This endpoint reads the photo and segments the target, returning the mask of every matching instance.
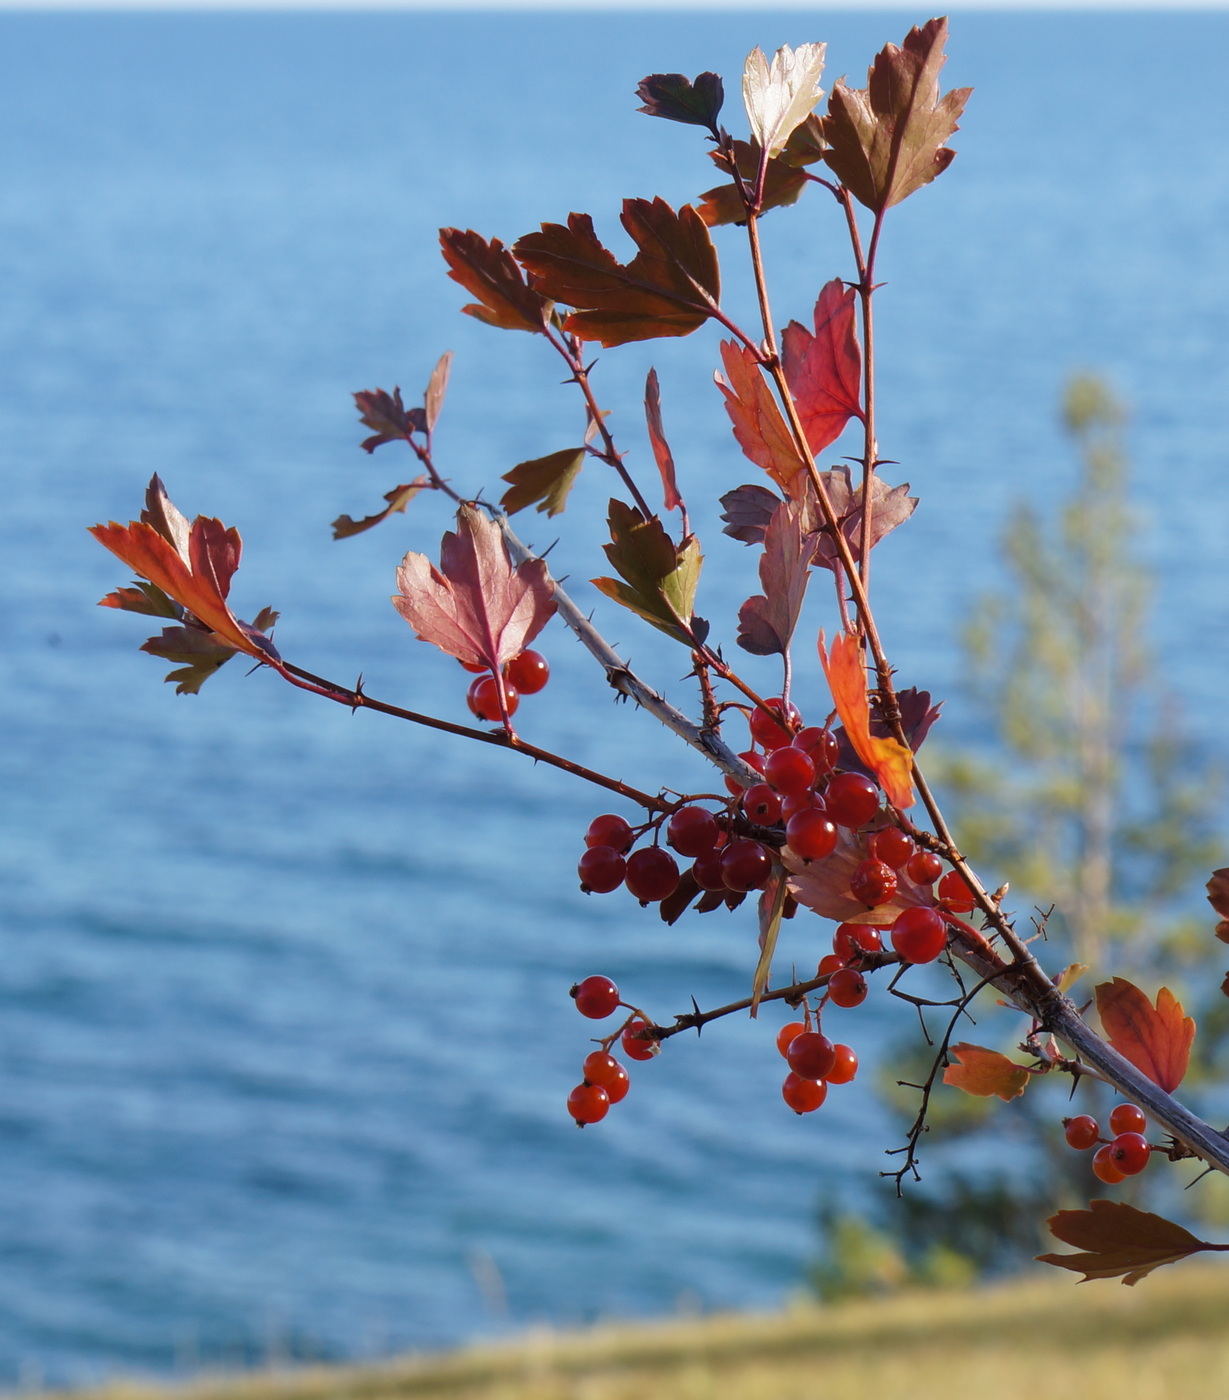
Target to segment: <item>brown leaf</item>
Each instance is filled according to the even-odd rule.
[[[449,268],[449,276],[478,298],[478,304],[469,304],[462,308],[465,313],[496,327],[544,333],[550,321],[553,308],[550,300],[528,284],[516,260],[499,239],[485,240],[476,232],[447,228],[440,231],[441,250]]]
[[[820,292],[813,313],[814,333],[793,320],[783,332],[783,369],[813,455],[820,453],[840,436],[851,416],[861,417],[861,354],[855,329],[857,297],[839,278],[829,282]]]
[[[701,893],[690,866],[682,868],[678,885],[675,891],[660,902],[659,909],[660,919],[669,925],[673,925]]]
[[[764,548],[758,571],[765,593],[748,598],[739,611],[737,643],[754,655],[786,654],[802,608],[815,548],[815,535],[807,530],[802,506],[792,501],[782,503],[775,511],[765,533]]]
[[[536,503],[538,511],[552,517],[564,511],[568,495],[583,465],[585,449],[580,447],[561,450],[541,458],[519,463],[502,477],[510,486],[501,499],[501,508],[510,515]]]
[[[769,474],[791,498],[799,499],[806,494],[806,468],[781,411],[752,350],[733,341],[721,343],[721,355],[726,377],[716,374],[715,379],[723,394],[736,439],[745,455]]]
[[[1124,1276],[1123,1283],[1133,1285],[1157,1267],[1178,1261],[1200,1251],[1216,1248],[1162,1217],[1119,1202],[1093,1200],[1089,1210],[1061,1210],[1047,1222],[1054,1237],[1085,1252],[1073,1254],[1047,1254],[1036,1257],[1040,1261],[1084,1274],[1084,1281]]]
[[[890,925],[905,908],[917,906],[934,906],[933,888],[911,882],[903,870],[897,872],[897,891],[888,903],[869,909],[850,894],[850,880],[856,866],[868,856],[866,837],[843,827],[838,827],[838,843],[832,854],[819,860],[807,861],[795,854],[787,845],[781,851],[781,861],[790,873],[789,892],[800,904],[833,921],[882,926]]]
[[[784,155],[771,158],[768,162],[760,211],[795,204],[810,181],[807,174]],[[700,216],[709,227],[746,223],[746,210],[736,184],[732,181],[707,191],[702,195],[699,210]],[[734,158],[738,171],[747,186],[754,186],[758,173],[759,149],[748,142],[734,141]],[[728,158],[721,150],[709,153],[719,168],[730,169]]]
[[[862,506],[862,484],[854,488],[849,467],[841,466],[820,473],[833,508],[855,561],[861,560]],[[917,498],[910,497],[908,482],[892,487],[876,474],[872,478],[872,511],[870,544],[872,549],[889,533],[911,516],[917,505]],[[837,572],[841,567],[835,543],[828,530],[820,532],[814,564]]]
[[[513,567],[498,527],[478,508],[462,504],[457,515],[458,529],[443,536],[440,567],[437,571],[424,554],[407,552],[397,572],[399,593],[392,598],[393,604],[422,640],[429,641],[464,664],[485,666],[496,672],[532,642],[555,611],[553,588],[545,562],[537,558]]]
[[[778,940],[783,913],[788,894],[788,877],[782,868],[774,866],[772,873],[758,900],[759,945],[760,953],[753,976],[750,1017],[757,1018],[759,1001],[768,988],[772,960]]]
[[[370,454],[380,445],[397,440],[408,441],[414,432],[427,430],[427,416],[422,408],[405,409],[400,390],[397,385],[392,395],[381,389],[357,392],[353,395],[362,422],[374,430],[373,435],[362,442],[361,447]]]
[[[600,591],[634,612],[674,639],[691,645],[694,620],[694,601],[702,560],[698,540],[689,534],[677,547],[656,517],[646,519],[640,511],[612,498],[609,509],[610,544],[603,549],[622,581],[603,577],[591,581]]]
[[[959,1088],[969,1094],[982,1097],[996,1096],[1006,1102],[1021,1096],[1027,1087],[1031,1076],[1027,1068],[1017,1064],[1001,1053],[967,1043],[961,1043],[950,1047],[950,1054],[958,1061],[944,1070],[943,1083]]]
[[[877,55],[869,71],[867,90],[853,90],[840,81],[834,85],[822,126],[824,139],[830,144],[823,157],[841,181],[860,202],[878,214],[897,203],[945,170],[956,153],[943,145],[955,131],[971,89],[953,90],[940,97],[938,77],[945,60],[943,49],[948,31],[945,17],[912,29],[900,48],[890,43]]]
[[[409,503],[421,490],[430,485],[429,477],[419,476],[413,482],[396,486],[383,497],[389,505],[383,510],[356,521],[348,514],[341,515],[332,522],[333,539],[336,540],[353,536],[370,529],[382,522],[394,513],[404,513]]]
[[[763,544],[768,524],[782,500],[775,493],[759,485],[746,484],[722,495],[719,499],[724,508],[721,518],[727,522],[722,532],[747,544]]]
[[[1208,901],[1219,916],[1224,920],[1229,919],[1229,868],[1222,868],[1214,871],[1211,877],[1206,884]]]
[[[707,127],[716,139],[719,131],[716,122],[724,101],[723,81],[715,72],[703,72],[693,81],[680,73],[648,75],[639,85],[636,94],[644,104],[636,110],[649,115],[685,124]]]
[[[427,433],[433,432],[442,408],[447,389],[453,356],[453,352],[447,351],[440,358],[432,372],[424,396],[424,413]]]
[[[207,679],[236,654],[236,650],[220,641],[215,634],[197,627],[164,628],[159,637],[149,638],[139,649],[150,654],[182,664],[179,669],[171,670],[164,678],[165,682],[176,682],[176,694],[196,694]]]
[[[663,484],[664,508],[668,511],[679,508],[683,503],[677,485],[674,460],[664,433],[661,414],[659,381],[655,368],[650,368],[646,381],[645,406],[647,428],[654,456]]]
[[[1186,1072],[1196,1027],[1193,1018],[1184,1016],[1182,1006],[1167,988],[1160,988],[1155,1009],[1144,993],[1125,979],[1117,977],[1095,988],[1097,1008],[1109,1044],[1142,1073],[1170,1094],[1181,1082]]]
[[[182,619],[183,609],[153,584],[137,580],[135,587],[115,589],[100,600],[99,605],[110,607],[145,615]]]
[[[555,300],[577,308],[565,321],[565,329],[585,340],[595,340],[608,347],[650,338],[688,335],[707,320],[720,295],[720,279],[715,249],[700,215],[688,204],[676,212],[663,200],[625,199],[620,220],[639,250],[631,263],[623,266],[597,238],[589,215],[571,213],[567,225],[543,224],[540,232],[523,236],[514,247],[517,258],[538,278],[537,285]]]

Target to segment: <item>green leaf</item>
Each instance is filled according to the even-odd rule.
[[[540,458],[519,463],[501,479],[511,484],[501,499],[501,508],[510,515],[536,503],[538,511],[552,517],[564,511],[568,496],[583,464],[586,449],[581,447],[564,449]]]
[[[698,540],[690,534],[676,547],[657,517],[645,518],[641,512],[617,500],[610,501],[609,522],[612,542],[603,549],[622,581],[603,577],[592,581],[599,590],[685,645],[693,645],[694,600],[703,559]]]

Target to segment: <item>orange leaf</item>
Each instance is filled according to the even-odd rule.
[[[805,493],[805,466],[779,407],[760,369],[754,351],[731,341],[721,343],[721,355],[726,377],[716,376],[737,441],[747,458],[766,471],[792,499],[798,499]]]
[[[1157,1267],[1180,1260],[1200,1251],[1222,1248],[1199,1240],[1181,1227],[1153,1213],[1144,1212],[1124,1203],[1095,1199],[1087,1211],[1069,1210],[1059,1212],[1047,1222],[1052,1233],[1062,1242],[1082,1248],[1083,1253],[1039,1255],[1037,1260],[1082,1273],[1085,1280],[1124,1276],[1123,1283],[1133,1285]]]
[[[893,806],[902,811],[915,804],[912,783],[912,753],[896,739],[871,735],[866,675],[857,639],[843,632],[832,643],[831,657],[826,653],[824,635],[821,630],[818,646],[821,663],[839,715],[857,755],[875,774]]]
[[[942,1081],[972,1095],[984,1097],[996,1096],[1007,1103],[1023,1094],[1031,1077],[1027,1068],[1017,1064],[1001,1053],[967,1043],[961,1043],[951,1047],[950,1053],[959,1063],[947,1066]]]
[[[1098,1012],[1110,1045],[1145,1075],[1167,1092],[1173,1092],[1181,1082],[1187,1070],[1191,1046],[1196,1030],[1193,1018],[1184,1016],[1182,1006],[1167,988],[1160,988],[1155,1009],[1142,991],[1123,978],[1115,977],[1111,982],[1099,985],[1095,990]]]

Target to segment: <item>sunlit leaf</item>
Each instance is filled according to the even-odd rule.
[[[861,417],[861,354],[856,332],[857,293],[835,278],[821,290],[813,312],[813,333],[794,320],[786,327],[782,339],[783,368],[812,453],[817,455],[840,436],[851,416]]]
[[[138,580],[133,587],[125,587],[114,590],[99,601],[99,606],[105,606],[145,615],[180,619],[184,610],[153,584]]]
[[[664,433],[661,414],[660,391],[656,369],[650,368],[646,382],[645,409],[648,434],[663,486],[664,508],[668,511],[679,508],[682,504],[682,498],[678,490],[674,460]]]
[[[564,511],[567,498],[584,462],[585,448],[564,449],[540,458],[519,463],[500,479],[511,484],[501,499],[501,508],[509,514],[513,514],[535,503],[538,510],[552,517]]]
[[[1167,1092],[1173,1092],[1185,1076],[1196,1027],[1193,1018],[1184,1016],[1183,1008],[1167,987],[1160,988],[1155,1007],[1141,990],[1125,979],[1117,977],[1095,988],[1097,1008],[1109,1044],[1146,1076]]]
[[[771,157],[780,154],[796,127],[805,121],[823,94],[819,84],[823,72],[826,45],[822,43],[804,43],[794,50],[786,44],[777,50],[770,64],[762,50],[757,47],[749,54],[744,67],[743,96],[752,135],[759,147]]]
[[[905,810],[915,802],[912,786],[912,752],[893,737],[873,735],[871,731],[866,671],[857,639],[843,632],[833,640],[831,657],[825,652],[824,637],[821,631],[818,645],[821,664],[844,728],[858,756],[875,774],[890,802],[899,810]]]
[[[904,870],[897,872],[897,890],[889,902],[869,909],[850,894],[850,883],[854,870],[868,856],[867,837],[843,827],[838,827],[838,844],[831,854],[821,859],[806,861],[785,845],[779,857],[790,874],[789,891],[798,903],[827,919],[837,922],[887,926],[906,908],[918,906],[934,906],[933,886],[914,884]]]
[[[1157,1267],[1178,1261],[1200,1251],[1215,1248],[1171,1221],[1121,1202],[1093,1200],[1088,1210],[1061,1210],[1047,1222],[1054,1237],[1083,1251],[1075,1254],[1053,1253],[1037,1256],[1039,1261],[1084,1274],[1084,1281],[1122,1277],[1126,1285],[1133,1285]]]
[[[609,514],[611,542],[603,549],[621,579],[601,578],[591,580],[600,591],[634,612],[671,637],[691,645],[695,595],[702,563],[699,541],[689,535],[676,547],[656,517],[645,518],[641,512],[617,500],[611,500]]]
[[[786,871],[775,866],[768,882],[758,898],[759,945],[760,953],[753,976],[750,1016],[756,1018],[761,997],[768,989],[772,960],[777,943],[784,910],[788,895],[788,879]]]
[[[1032,1077],[1026,1067],[1017,1064],[999,1052],[963,1042],[950,1047],[949,1053],[957,1062],[944,1069],[943,1082],[975,1096],[986,1097],[994,1096],[1008,1102],[1022,1095]]]
[[[528,285],[521,267],[499,239],[486,240],[476,232],[447,228],[440,231],[441,250],[449,268],[449,276],[477,298],[479,302],[462,307],[464,313],[497,327],[543,334],[551,321],[552,305],[548,297]]]
[[[777,402],[752,350],[733,341],[721,343],[721,356],[726,376],[716,375],[715,379],[723,395],[736,439],[745,455],[769,474],[790,497],[797,499],[805,495],[807,487],[806,466]]]
[[[447,389],[454,352],[448,351],[441,356],[432,372],[424,396],[424,414],[428,433],[433,431],[440,415]]]
[[[806,528],[803,507],[796,502],[784,502],[777,508],[765,532],[764,551],[759,564],[759,575],[765,593],[749,598],[739,610],[737,643],[755,655],[786,654],[800,615],[815,549],[815,535]]]

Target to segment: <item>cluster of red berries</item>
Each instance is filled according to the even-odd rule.
[[[782,1027],[776,1038],[777,1048],[790,1067],[782,1086],[782,1096],[786,1104],[799,1115],[815,1111],[825,1102],[829,1084],[846,1084],[855,1078],[858,1066],[857,1054],[847,1045],[832,1042],[817,1029],[811,1031],[805,1023],[793,1022]]]
[[[1067,1144],[1078,1150],[1087,1150],[1100,1144],[1092,1162],[1094,1174],[1105,1184],[1118,1184],[1127,1177],[1139,1174],[1147,1165],[1153,1149],[1144,1136],[1147,1125],[1145,1114],[1134,1104],[1124,1103],[1116,1106],[1110,1114],[1109,1125],[1114,1136],[1110,1141],[1103,1138],[1097,1121],[1089,1115],[1081,1115],[1063,1120]]]
[[[606,1116],[610,1106],[621,1101],[629,1091],[630,1081],[626,1068],[608,1051],[615,1038],[620,1039],[624,1053],[631,1059],[641,1061],[651,1059],[660,1052],[658,1039],[647,1037],[648,1021],[634,1013],[622,1028],[584,1058],[582,1082],[570,1092],[567,1102],[568,1111],[579,1127],[597,1122]],[[570,989],[579,1013],[590,1019],[606,1019],[622,1005],[617,985],[607,977],[593,974]]]
[[[545,687],[550,677],[550,669],[545,657],[535,650],[525,650],[503,666],[503,688],[508,717],[514,714],[519,705],[520,695],[536,694]],[[467,704],[472,714],[481,721],[497,722],[502,719],[499,703],[499,688],[495,677],[486,666],[461,662],[462,668],[478,677],[470,685],[467,695]]]

